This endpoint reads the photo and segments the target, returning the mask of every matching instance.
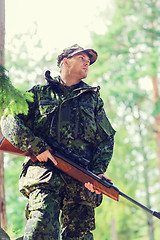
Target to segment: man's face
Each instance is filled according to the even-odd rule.
[[[75,54],[73,57],[72,57],[68,59],[69,61],[68,60],[69,64],[68,62],[69,70],[70,73],[72,75],[70,76],[77,77],[77,79],[83,79],[87,77],[88,72],[88,68],[90,64],[90,60],[87,54],[83,52]]]

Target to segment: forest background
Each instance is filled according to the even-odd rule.
[[[42,41],[41,36],[38,30],[38,22],[34,21],[31,28],[26,29],[25,25],[22,33],[15,35],[11,38],[6,39],[5,54],[5,66],[9,71],[9,75],[15,87],[23,91],[27,90],[36,84],[45,84],[44,75],[45,70],[50,69],[52,76],[57,75],[56,58],[58,53],[65,47],[77,43],[86,47],[91,47],[97,50],[99,56],[97,61],[90,69],[87,83],[94,85],[100,85],[101,89],[101,96],[104,101],[107,115],[116,131],[114,153],[112,160],[106,174],[121,191],[152,209],[160,211],[160,99],[158,86],[160,82],[160,0],[116,0],[111,3],[96,5],[97,9],[94,21],[89,20],[91,25],[97,24],[99,28],[96,32],[93,26],[90,31],[86,26],[86,32],[81,32],[80,36],[74,36],[72,43],[66,35],[70,33],[74,20],[81,31],[80,24],[75,20],[87,17],[90,10],[93,11],[92,5],[93,1],[89,1],[90,5],[87,5],[87,10],[82,10],[79,5],[79,12],[77,12],[78,5],[72,5],[70,1],[60,3],[65,3],[66,11],[70,9],[69,14],[64,11],[60,12],[56,24],[59,24],[60,19],[72,15],[68,29],[63,31],[63,25],[60,24],[58,32],[54,33],[54,28],[51,32],[52,22],[52,17],[43,32],[47,36],[46,40]],[[103,204],[96,209],[96,221],[95,240],[159,240],[160,232],[160,221],[121,197],[118,203],[104,196]],[[8,234],[13,238],[23,235],[23,231],[25,223],[24,212],[26,200],[18,191],[18,180],[21,170],[23,158],[7,154],[4,157],[5,181],[5,191]],[[56,47],[51,49],[46,47],[47,41],[52,41],[54,36],[56,38],[59,33],[59,41]],[[67,39],[64,45],[61,39],[64,37]],[[86,40],[86,35],[89,31],[88,40]]]

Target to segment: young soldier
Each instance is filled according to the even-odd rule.
[[[34,102],[29,103],[29,110],[28,115],[9,116],[3,120],[2,126],[3,134],[14,146],[24,151],[29,151],[39,159],[35,164],[29,158],[24,161],[19,184],[21,193],[28,198],[28,203],[26,207],[26,215],[27,221],[24,236],[24,240],[54,240],[59,238],[59,231],[60,227],[59,218],[61,209],[61,234],[63,240],[92,240],[93,238],[91,231],[95,229],[95,216],[94,209],[101,204],[102,198],[102,194],[94,190],[92,184],[88,183],[84,185],[76,180],[63,173],[55,167],[56,161],[49,151],[50,147],[47,140],[51,139],[66,149],[70,149],[75,153],[89,160],[89,169],[94,173],[101,176],[106,170],[113,154],[114,136],[115,132],[105,114],[103,107],[103,102],[99,95],[99,88],[90,86],[81,80],[87,77],[89,66],[95,62],[97,58],[97,54],[95,50],[91,49],[84,49],[76,44],[64,50],[58,57],[58,63],[61,75],[53,79],[48,79],[48,85],[36,85],[30,90],[34,96]]]

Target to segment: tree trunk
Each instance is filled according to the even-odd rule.
[[[4,153],[0,152],[0,224],[2,228],[6,230],[7,228],[7,223],[6,210],[5,195],[5,187],[3,186],[5,186],[4,182],[5,184],[4,177],[4,173],[3,154]],[[2,134],[0,130],[0,139],[2,139]]]
[[[159,174],[159,183],[160,181],[160,114],[157,114],[155,117],[155,132],[156,136],[157,150],[158,166]],[[159,97],[158,80],[157,76],[156,74],[153,76],[151,76],[153,89],[153,103],[154,105],[159,101]],[[156,29],[155,24],[154,22],[157,16],[156,17],[155,11],[153,10],[151,15],[153,20],[152,19],[150,27],[153,31],[151,33],[151,42],[152,50],[155,46],[154,41],[156,37],[154,32]],[[156,10],[157,6],[157,0],[152,0],[154,10],[155,8]]]
[[[115,220],[113,217],[111,220],[111,239],[114,240],[118,240],[118,234],[117,236],[116,225]]]
[[[160,181],[160,114],[159,114],[155,116],[155,132],[156,136],[157,150],[158,165],[159,173],[159,183]],[[159,92],[158,85],[158,81],[156,76],[155,76],[153,77],[152,77],[153,93],[153,101],[154,105],[158,102],[159,98]]]
[[[139,116],[138,120],[139,134],[141,141],[140,139],[141,150],[143,157],[143,165],[144,169],[143,172],[145,188],[146,196],[146,203],[148,208],[151,209],[151,205],[149,189],[149,182],[148,171],[149,173],[148,165],[148,161],[147,154],[145,150],[145,147],[143,143],[143,135],[141,127],[141,116],[139,106],[138,108],[138,112]],[[149,238],[150,240],[154,240],[154,229],[153,216],[149,213],[147,213],[147,217],[148,231]]]
[[[4,50],[5,34],[5,0],[0,0],[0,63],[4,65]]]
[[[5,200],[5,199],[4,174],[4,163],[3,154],[4,153],[0,152],[0,224],[2,227],[2,228],[6,230],[7,228],[6,207]],[[0,63],[4,65],[4,51],[5,33],[5,0],[0,0]],[[0,128],[0,140],[2,139],[2,135],[1,130]]]

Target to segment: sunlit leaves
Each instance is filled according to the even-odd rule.
[[[0,112],[0,116],[1,118],[5,111],[5,114],[15,114],[22,113],[27,114],[28,110],[28,106],[27,101],[32,101],[32,96],[30,93],[26,93],[24,94],[13,86],[10,80],[6,70],[1,64],[0,66],[0,106],[1,104]]]

